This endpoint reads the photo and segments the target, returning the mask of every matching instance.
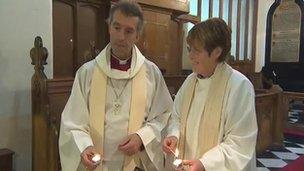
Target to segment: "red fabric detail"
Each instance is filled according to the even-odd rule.
[[[126,64],[120,64],[118,59],[114,58],[116,57],[111,56],[110,61],[112,70],[113,69],[115,69],[123,71],[128,71],[126,70],[130,69],[131,65],[131,58],[127,60]]]

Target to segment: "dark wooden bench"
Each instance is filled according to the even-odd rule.
[[[0,170],[3,171],[12,171],[13,165],[13,158],[14,152],[12,150],[5,148],[4,149],[0,149]]]

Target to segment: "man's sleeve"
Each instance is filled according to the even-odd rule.
[[[87,147],[93,145],[92,140],[89,133],[89,116],[86,98],[81,88],[81,82],[79,78],[79,72],[77,72],[73,85],[72,89],[71,94],[61,116],[61,123],[59,141],[59,149],[61,161],[62,166],[63,170],[68,170],[72,169],[77,168],[80,161],[80,153]]]
[[[163,153],[161,147],[162,132],[167,123],[169,117],[172,109],[173,102],[161,73],[159,70],[158,70],[152,72],[153,77],[149,78],[149,84],[154,86],[151,87],[152,89],[149,101],[147,113],[144,123],[144,126],[136,132],[140,137],[143,143],[145,151],[141,151],[147,155],[140,155],[143,161],[149,161],[142,156],[146,156],[149,158],[150,164],[153,163],[153,167],[155,167],[159,170],[163,170]]]
[[[151,104],[149,108],[148,115],[148,116],[145,121],[144,125],[141,129],[136,132],[141,138],[145,146],[155,139],[159,142],[161,141],[161,133],[164,128],[166,125],[169,117],[171,113],[173,102],[171,97],[164,80],[160,72],[157,72],[158,70],[154,73],[155,78],[154,83],[154,91],[152,95]]]

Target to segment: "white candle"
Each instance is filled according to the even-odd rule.
[[[180,167],[182,163],[182,159],[175,159],[173,163],[173,165],[175,168],[176,169]]]
[[[99,163],[101,160],[101,155],[99,154],[94,154],[93,158],[92,156],[92,161],[95,163]]]
[[[178,157],[179,155],[179,151],[176,147],[175,154],[174,152],[175,157]]]
[[[177,158],[179,154],[179,150],[177,149],[176,148],[175,153],[173,150],[169,149],[174,156],[176,158]]]

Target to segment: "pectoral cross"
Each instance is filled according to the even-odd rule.
[[[114,106],[113,104],[114,108],[114,114],[116,115],[120,112],[121,106],[121,104],[118,100],[118,99],[114,101]]]

